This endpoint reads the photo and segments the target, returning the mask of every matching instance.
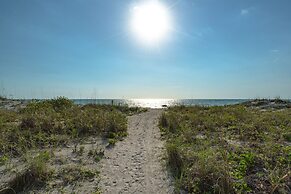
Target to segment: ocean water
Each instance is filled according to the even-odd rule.
[[[180,105],[191,106],[195,105],[208,106],[219,106],[236,104],[241,103],[247,101],[247,99],[73,99],[73,101],[77,104],[83,105],[88,104],[104,104],[111,105],[109,104],[122,105],[135,106],[147,108],[163,108],[165,105],[169,107],[170,106]]]

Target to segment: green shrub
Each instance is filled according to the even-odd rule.
[[[109,146],[114,146],[116,144],[117,140],[112,138],[111,138],[108,140]]]
[[[4,155],[0,157],[0,166],[4,165],[9,159],[8,156]]]
[[[74,106],[74,103],[70,100],[64,97],[57,97],[56,99],[52,99],[47,101],[48,103],[52,105],[53,109],[56,111],[61,111],[67,109],[68,109]]]

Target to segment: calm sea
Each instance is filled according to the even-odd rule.
[[[236,104],[247,101],[246,99],[74,99],[73,101],[77,104],[83,105],[88,104],[109,104],[122,105],[135,106],[151,108],[162,108],[163,106],[164,105],[169,106],[180,105],[191,106],[195,105],[210,106],[219,106]]]

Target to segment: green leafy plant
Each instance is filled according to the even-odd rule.
[[[116,144],[117,140],[113,138],[110,138],[108,141],[109,146],[114,146]]]
[[[5,155],[4,155],[0,157],[0,166],[6,164],[6,163],[9,159],[9,157]]]

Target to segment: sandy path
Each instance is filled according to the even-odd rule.
[[[101,177],[100,186],[103,193],[172,193],[172,188],[170,185],[170,181],[165,168],[161,161],[163,154],[164,145],[160,138],[160,132],[157,126],[158,122],[158,118],[163,110],[156,110],[152,109],[147,112],[129,117],[128,136],[125,140],[118,142],[114,148],[106,151],[105,158],[101,162]]]

